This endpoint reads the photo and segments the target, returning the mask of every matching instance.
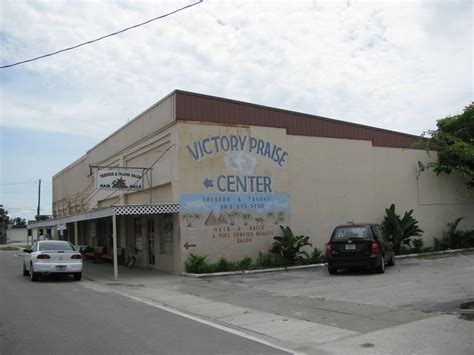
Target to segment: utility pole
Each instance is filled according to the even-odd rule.
[[[38,198],[37,215],[37,220],[40,220],[40,206],[41,190],[41,179],[39,179],[38,192]]]

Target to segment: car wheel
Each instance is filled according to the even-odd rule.
[[[24,261],[23,264],[23,276],[27,276],[29,275],[29,271],[27,270]]]
[[[328,265],[328,270],[329,274],[333,275],[337,274],[337,268],[329,266]]]
[[[74,280],[79,281],[81,280],[82,274],[80,271],[79,273],[75,273],[73,274]]]
[[[38,280],[38,273],[34,272],[34,268],[32,264],[30,264],[30,273],[29,271],[31,281],[33,282]]]
[[[395,257],[393,252],[391,259],[388,261],[387,265],[390,266],[394,266],[395,264]]]
[[[376,268],[376,272],[380,274],[384,273],[385,269],[385,260],[383,255],[381,258],[381,262],[379,266]]]

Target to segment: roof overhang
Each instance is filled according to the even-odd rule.
[[[112,216],[113,215],[123,216],[128,215],[150,215],[154,214],[179,213],[179,203],[161,203],[159,204],[137,205],[117,205],[109,207],[96,209],[90,211],[69,216],[61,218],[52,219],[30,223],[28,223],[28,229],[52,227],[62,224],[98,219]]]

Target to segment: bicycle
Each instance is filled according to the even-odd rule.
[[[135,265],[138,253],[139,253],[142,251],[137,248],[131,245],[130,246],[130,251],[129,255],[125,258],[124,262],[124,266],[131,268]]]

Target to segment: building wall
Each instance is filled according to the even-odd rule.
[[[23,228],[10,228],[10,226],[7,230],[7,241],[8,243],[12,243],[19,242],[26,243],[28,239],[28,231],[26,227],[26,226]]]
[[[374,147],[371,141],[287,135],[285,129],[264,127],[220,125],[191,122],[178,122],[180,176],[180,202],[181,256],[183,263],[190,254],[206,255],[211,262],[223,257],[232,260],[238,260],[248,256],[255,258],[259,251],[266,252],[271,246],[274,236],[279,232],[278,225],[290,225],[294,233],[309,235],[315,247],[323,248],[335,226],[351,221],[381,223],[386,210],[393,202],[399,214],[412,209],[424,233],[425,244],[430,246],[433,236],[439,236],[449,222],[460,216],[466,217],[461,228],[474,228],[474,195],[467,190],[460,178],[446,175],[436,176],[428,170],[419,175],[417,162],[421,161],[425,165],[435,158],[435,153],[427,154],[424,150],[381,147]],[[220,176],[261,176],[271,178],[272,193],[260,193],[265,197],[277,199],[268,203],[283,204],[284,218],[276,222],[275,218],[278,208],[260,210],[251,206],[243,209],[235,209],[235,195],[243,200],[253,193],[219,191],[218,180]],[[216,152],[215,142],[222,136],[234,136],[252,138],[278,146],[288,153],[283,167],[254,150],[241,158],[254,160],[254,171],[235,170],[226,160],[234,152]],[[233,201],[216,203],[211,198],[226,197],[233,194]],[[241,214],[232,221],[229,215],[233,210]],[[246,222],[241,215],[248,212],[253,216]],[[289,199],[288,204],[278,197],[286,194]],[[216,221],[223,214],[226,220]],[[231,209],[225,209],[226,203],[232,205]],[[206,180],[210,180],[212,184],[206,187]]]
[[[273,242],[273,237],[280,233],[279,224],[290,225],[292,207],[289,198],[289,161],[286,161],[288,148],[286,131],[281,129],[247,126],[214,125],[188,122],[190,123],[178,123],[180,176],[180,206],[181,254],[182,262],[186,261],[190,254],[206,255],[211,262],[223,257],[232,260],[239,260],[245,257],[257,258],[259,251],[266,252]],[[264,154],[266,148],[270,158],[272,150],[279,153],[274,153],[274,161]],[[257,146],[250,149],[250,144]]]
[[[315,245],[322,248],[329,238],[334,226],[350,221],[382,223],[386,210],[393,202],[399,215],[413,208],[415,217],[424,231],[423,237],[426,245],[430,245],[434,236],[440,236],[447,224],[460,216],[467,217],[459,227],[469,229],[474,228],[474,194],[466,189],[461,178],[451,175],[436,175],[429,171],[419,173],[417,161],[421,161],[426,166],[429,161],[436,159],[436,153],[432,152],[428,155],[425,150],[373,147],[370,142],[313,137],[289,136],[291,205],[292,209],[292,224],[296,233],[310,235]]]
[[[56,217],[62,217],[98,207],[107,206],[109,202],[114,203],[127,203],[127,197],[122,197],[123,193],[119,192],[114,194],[105,190],[97,191],[96,182],[97,169],[90,166],[129,167],[150,167],[154,164],[154,169],[147,174],[145,185],[147,189],[152,188],[170,183],[176,174],[176,168],[172,164],[177,160],[172,146],[176,138],[172,124],[175,120],[175,95],[171,94],[139,115],[120,129],[88,151],[85,155],[58,173],[53,178],[53,212]],[[155,164],[156,160],[161,153],[165,153],[160,161]],[[133,197],[134,200],[142,200],[142,198]],[[145,203],[149,203],[149,199],[144,198]],[[106,200],[110,201],[100,202]]]

